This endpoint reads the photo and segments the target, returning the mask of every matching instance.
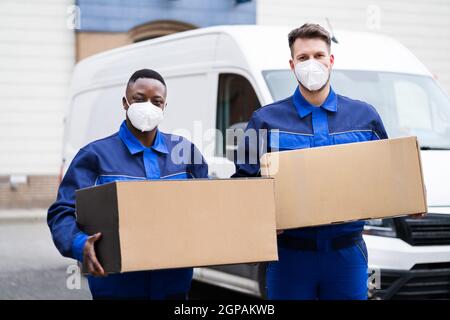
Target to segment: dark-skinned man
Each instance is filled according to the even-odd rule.
[[[74,258],[85,263],[90,274],[88,278],[89,286],[94,299],[186,299],[191,284],[193,269],[189,268],[124,273],[106,275],[94,251],[95,242],[101,238],[101,234],[87,235],[80,231],[76,223],[75,190],[114,181],[124,180],[175,179],[207,178],[208,167],[197,148],[186,139],[159,131],[157,126],[163,121],[167,90],[163,76],[152,70],[144,69],[135,72],[129,80],[122,103],[126,113],[126,119],[121,125],[118,132],[106,138],[92,142],[80,150],[71,163],[60,185],[56,201],[48,210],[48,222],[55,245],[63,256]]]
[[[291,52],[290,67],[298,83],[293,95],[285,99],[263,107],[254,112],[246,129],[258,131],[262,129],[268,130],[267,141],[250,142],[247,138],[244,146],[247,159],[254,154],[261,155],[260,145],[268,146],[268,152],[317,147],[338,144],[385,139],[387,135],[381,119],[374,107],[364,102],[355,100],[336,94],[330,86],[330,76],[335,57],[331,54],[331,42],[329,33],[320,25],[307,24],[291,31],[288,37],[288,42]],[[368,259],[367,251],[362,235],[364,221],[333,225],[287,230],[278,234],[279,261],[268,264],[266,278],[268,299],[339,299],[367,299]],[[259,176],[260,172],[259,161],[252,163],[246,161],[236,163],[236,177]]]

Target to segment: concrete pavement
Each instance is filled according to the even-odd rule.
[[[0,299],[91,299],[86,279],[81,278],[81,289],[69,290],[66,285],[67,280],[70,275],[67,271],[69,266],[77,265],[75,260],[63,258],[56,249],[45,221],[45,210],[24,210],[20,212],[13,210],[1,210],[0,215]]]
[[[46,210],[42,209],[36,210],[0,210],[0,299],[25,300],[29,299],[38,300],[42,299],[69,300],[79,299],[83,300],[91,298],[86,279],[82,276],[80,289],[69,289],[66,282],[72,274],[67,273],[69,268],[76,265],[75,260],[63,258],[54,246],[46,221]],[[190,299],[253,299],[255,298],[209,285],[193,282]]]

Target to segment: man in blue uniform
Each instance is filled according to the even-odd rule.
[[[299,84],[292,96],[261,108],[253,113],[246,130],[267,130],[268,134],[264,141],[251,142],[247,137],[244,144],[246,159],[241,163],[237,162],[235,177],[260,176],[259,156],[255,164],[248,161],[252,155],[264,153],[258,146],[267,146],[267,152],[288,150],[382,139],[386,139],[387,135],[380,117],[374,107],[364,102],[355,100],[336,94],[330,86],[329,80],[334,58],[330,52],[331,42],[329,33],[321,26],[313,24],[307,24],[291,31],[288,37],[291,54],[290,66]],[[343,224],[304,228],[282,231],[278,234],[279,261],[268,264],[266,277],[268,299],[367,299],[368,259],[367,250],[362,237],[364,222],[352,222]]]
[[[157,126],[163,119],[167,91],[163,76],[152,70],[144,69],[135,72],[129,80],[122,103],[126,112],[126,120],[122,123],[118,132],[106,138],[92,142],[78,151],[60,185],[56,201],[48,210],[48,222],[55,245],[63,256],[74,258],[81,262],[85,262],[91,275],[88,278],[89,286],[94,299],[185,299],[190,287],[193,272],[192,268],[138,272],[106,275],[95,254],[94,243],[101,238],[101,234],[88,235],[81,232],[76,223],[75,190],[120,180],[175,179],[207,178],[208,167],[198,149],[186,139],[159,131]]]

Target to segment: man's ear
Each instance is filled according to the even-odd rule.
[[[295,67],[294,61],[291,59],[290,58],[289,62],[291,70],[294,71]]]
[[[330,66],[333,67],[334,63],[334,56],[332,53],[330,56]]]
[[[122,100],[123,105],[124,109],[125,110],[127,111],[129,107],[129,105],[128,105],[125,97],[123,97]]]

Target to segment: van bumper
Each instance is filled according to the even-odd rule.
[[[439,299],[450,299],[450,263],[445,264],[424,264],[414,266],[412,270],[394,270],[380,269],[381,281],[381,288],[370,290],[368,295],[372,299],[382,299],[403,300],[418,299],[422,300]]]
[[[369,297],[373,299],[450,299],[450,246],[412,246],[401,239],[366,235],[364,236],[369,252],[369,265],[370,269],[379,274],[378,281],[372,282],[377,288],[369,290]]]

